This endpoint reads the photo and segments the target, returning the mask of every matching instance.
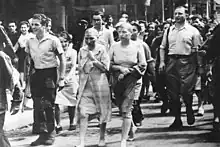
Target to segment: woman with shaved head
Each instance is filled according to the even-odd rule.
[[[119,34],[120,41],[112,45],[111,49],[110,50],[111,70],[113,74],[113,79],[114,79],[112,84],[114,93],[116,98],[116,103],[118,106],[122,114],[123,121],[122,126],[122,130],[121,147],[126,147],[126,141],[128,138],[128,134],[131,127],[132,121],[132,113],[131,115],[132,108],[132,104],[137,91],[137,89],[139,85],[138,81],[140,80],[141,82],[141,77],[143,74],[146,68],[146,61],[144,52],[143,47],[139,44],[131,40],[132,31],[133,27],[128,23],[122,23],[118,32]]]
[[[79,121],[80,127],[80,145],[76,147],[85,147],[85,138],[86,130],[88,125],[88,121],[96,117],[99,121],[100,127],[100,140],[98,146],[105,146],[105,137],[106,123],[110,120],[111,114],[111,104],[110,91],[107,77],[105,72],[109,69],[110,63],[109,57],[108,55],[105,46],[101,45],[97,43],[98,33],[96,29],[92,28],[85,31],[85,41],[86,45],[81,48],[79,52],[78,58],[79,70],[79,84],[78,103],[76,107],[76,120]]]

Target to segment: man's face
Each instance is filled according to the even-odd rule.
[[[176,23],[183,23],[185,20],[186,19],[185,8],[181,7],[179,8],[177,8],[174,13],[174,15]]]
[[[88,46],[93,47],[95,46],[95,43],[97,39],[97,35],[99,35],[94,32],[88,32],[86,33],[85,34],[85,42]]]
[[[15,23],[13,22],[14,23],[9,23],[8,28],[10,32],[16,32],[16,28],[17,28]]]
[[[155,25],[154,24],[150,24],[149,27],[148,31],[149,29],[149,33],[153,33],[155,30]]]
[[[52,27],[52,23],[53,22],[49,21],[47,26],[47,30],[50,31]]]
[[[29,28],[27,25],[28,24],[22,24],[20,28],[20,30],[22,34],[26,34],[28,32]]]
[[[137,26],[133,25],[132,33],[131,38],[131,39],[136,40],[139,33],[138,30]]]
[[[141,32],[144,32],[146,29],[144,23],[141,23],[139,24],[141,28]]]
[[[37,33],[43,32],[43,31],[45,27],[46,26],[42,26],[41,21],[42,20],[37,19],[33,19],[31,25],[32,29],[34,34],[39,34]]]
[[[102,26],[103,21],[101,15],[93,15],[93,25],[94,27],[98,27]]]
[[[113,18],[111,17],[109,17],[107,21],[107,23],[111,24],[112,22],[113,24]]]

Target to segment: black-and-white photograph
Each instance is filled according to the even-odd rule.
[[[0,147],[29,147],[33,146],[42,147],[50,146],[55,147],[220,147],[220,0],[0,0]]]

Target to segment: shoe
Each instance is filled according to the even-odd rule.
[[[76,125],[70,125],[68,130],[70,131],[75,130],[76,130]]]
[[[105,140],[100,140],[98,146],[99,147],[105,147],[106,145]]]
[[[125,141],[121,141],[121,147],[126,147],[127,141],[126,143],[126,139]]]
[[[44,145],[53,145],[55,140],[55,138],[49,138],[45,140]]]
[[[63,130],[61,126],[56,126],[55,131],[56,129],[56,134],[58,134]]]
[[[203,116],[204,114],[204,108],[203,107],[199,107],[198,111],[197,116]]]
[[[46,138],[44,142],[44,145],[53,145],[55,140],[55,132],[54,131],[50,133],[47,133],[45,138]]]
[[[188,125],[193,125],[195,123],[195,119],[194,114],[192,107],[187,107],[189,108],[186,108],[187,117],[187,121]]]
[[[168,105],[166,104],[162,104],[161,109],[161,114],[164,115],[167,113],[168,109]]]
[[[213,122],[213,131],[216,132],[220,132],[220,122],[218,118],[219,117],[216,117]]]
[[[135,126],[133,126],[130,130],[129,132],[127,141],[133,141],[135,137],[135,134],[137,130],[137,127]]]
[[[33,142],[29,145],[31,146],[35,146],[44,145],[45,141],[46,137],[45,139],[45,134],[40,134],[38,138]]]
[[[169,126],[169,129],[179,129],[177,130],[182,129],[183,125],[181,119],[177,120],[179,119],[175,119],[173,123]]]

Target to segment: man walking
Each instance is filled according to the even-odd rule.
[[[55,130],[54,117],[54,103],[56,95],[57,71],[58,64],[56,56],[58,56],[60,63],[60,73],[58,83],[59,88],[64,86],[65,63],[65,59],[63,54],[63,50],[60,42],[58,38],[48,33],[47,28],[48,21],[47,17],[43,14],[34,14],[32,18],[32,24],[31,24],[33,32],[36,36],[34,36],[27,41],[27,46],[25,50],[30,56],[34,63],[35,72],[31,78],[31,84],[32,96],[34,100],[35,105],[34,109],[39,109],[37,114],[39,119],[40,127],[39,138],[35,141],[31,143],[31,146],[44,145],[51,145],[54,143],[55,133],[54,128]]]
[[[187,119],[187,123],[190,125],[194,124],[195,119],[192,107],[193,91],[195,85],[196,79],[197,59],[196,61],[195,51],[196,53],[199,45],[200,45],[201,39],[199,31],[191,25],[187,23],[186,18],[185,8],[182,6],[180,6],[175,9],[174,14],[176,23],[168,29],[165,32],[160,49],[160,64],[159,69],[161,73],[164,69],[167,76],[167,89],[168,95],[171,100],[171,105],[173,114],[176,118],[170,127],[172,129],[182,129],[181,111],[181,107],[180,96],[182,96],[186,106]],[[165,54],[167,54],[166,71],[165,68]],[[168,46],[168,50],[166,52],[166,46]],[[168,38],[166,35],[168,32]]]

